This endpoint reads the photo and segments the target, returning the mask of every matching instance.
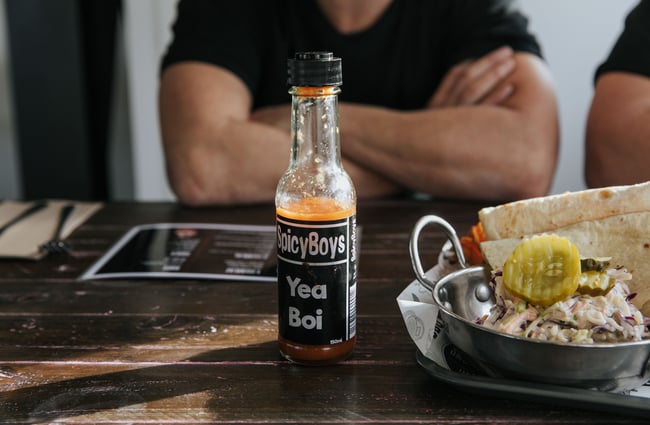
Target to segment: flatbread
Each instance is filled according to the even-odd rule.
[[[619,186],[581,191],[528,199],[481,209],[478,214],[488,241],[506,238],[515,238],[533,234],[547,232],[551,230],[590,220],[597,220],[616,215],[646,211],[650,211],[650,181],[634,185]]]
[[[567,237],[577,246],[581,256],[586,257],[611,257],[610,266],[624,266],[634,276],[629,286],[632,292],[637,292],[637,296],[632,301],[646,316],[650,311],[650,212],[639,212],[619,215],[597,220],[585,221],[553,230],[549,232],[561,236]],[[485,260],[491,266],[501,268],[510,254],[523,238],[519,237],[482,242],[480,246]]]

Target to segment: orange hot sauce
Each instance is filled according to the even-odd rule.
[[[350,178],[341,165],[337,97],[341,80],[340,59],[327,52],[297,53],[295,59],[289,59],[289,81],[292,97],[292,147],[289,167],[278,184],[276,195],[276,212],[278,267],[278,340],[280,353],[291,362],[308,365],[330,364],[343,360],[352,353],[356,340],[356,194]]]

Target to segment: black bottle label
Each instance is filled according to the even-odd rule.
[[[305,221],[290,219],[277,214],[276,220],[277,232],[279,310],[279,332],[282,337],[295,343],[309,345],[329,345],[344,342],[356,335],[356,217],[353,215],[343,219],[327,221]]]

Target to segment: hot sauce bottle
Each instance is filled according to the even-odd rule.
[[[335,363],[348,357],[354,349],[356,338],[356,194],[352,181],[341,165],[338,105],[338,96],[342,82],[341,58],[335,58],[331,52],[303,52],[288,60],[288,82],[292,99],[291,122],[292,145],[289,167],[278,183],[275,199],[278,261],[279,347],[281,354],[292,362],[309,365],[321,365]]]

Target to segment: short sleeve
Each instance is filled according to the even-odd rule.
[[[229,70],[242,79],[253,93],[259,82],[260,59],[259,46],[256,40],[259,30],[256,24],[255,14],[250,14],[255,2],[244,0],[231,1],[189,0],[182,0],[178,3],[176,19],[172,27],[172,39],[161,60],[161,71],[173,64],[182,62],[195,61],[212,64]]]
[[[480,57],[502,46],[510,46],[513,50],[527,52],[541,57],[542,53],[540,45],[532,33],[528,29],[528,19],[518,8],[518,2],[506,0],[454,0],[451,2],[453,11],[450,21],[454,23],[444,44],[454,47],[454,51],[449,53],[448,57],[451,65],[463,60]]]
[[[612,49],[608,57],[598,68],[595,75],[596,79],[605,72],[618,71],[628,72],[650,77],[650,0],[642,0],[631,11],[626,18],[624,28]]]

